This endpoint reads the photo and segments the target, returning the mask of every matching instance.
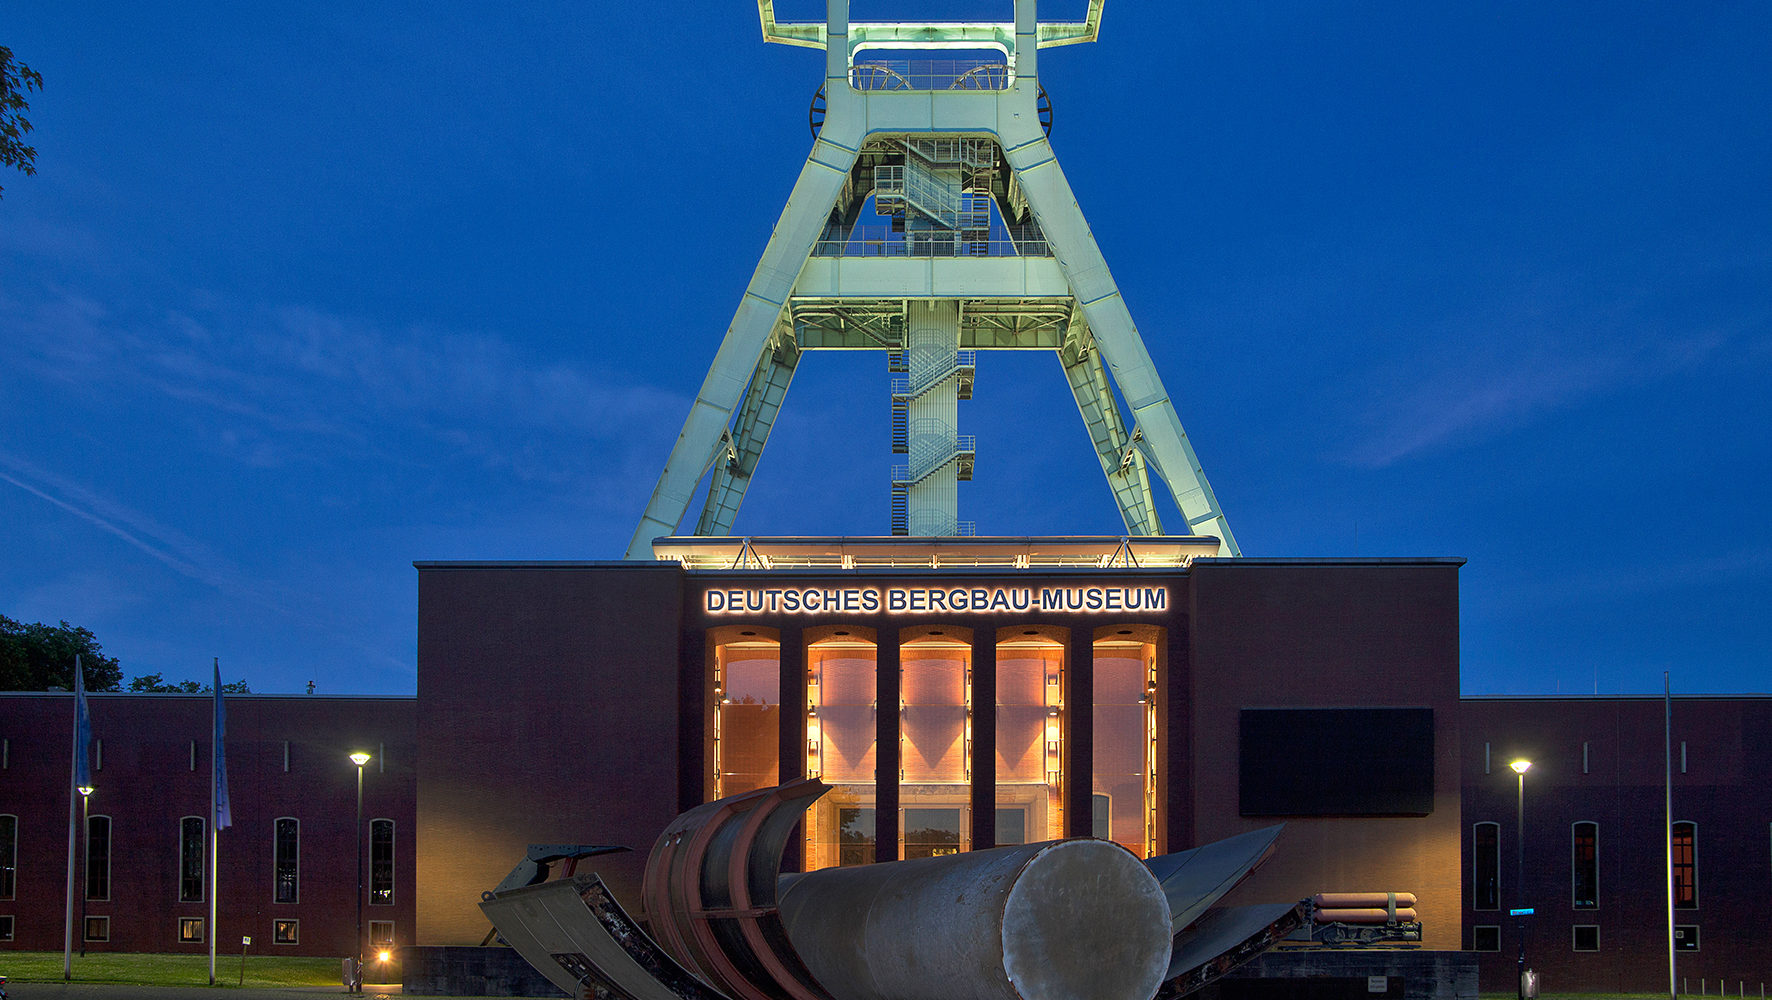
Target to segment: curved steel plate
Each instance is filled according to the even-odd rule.
[[[830,787],[815,779],[802,779],[771,789],[759,790],[705,804],[681,815],[662,833],[648,860],[642,891],[647,920],[661,944],[681,961],[739,1000],[779,1000],[784,993],[792,1000],[831,1000],[791,948],[775,906],[782,851],[805,809]]]
[[[1284,823],[1223,839],[1201,847],[1148,859],[1144,862],[1161,883],[1171,908],[1173,930],[1179,933],[1199,919],[1220,899],[1270,856]]]
[[[1153,1000],[1176,1000],[1198,990],[1271,948],[1304,922],[1306,906],[1302,902],[1294,904],[1264,904],[1214,909],[1176,937],[1167,977]]]
[[[669,954],[643,932],[614,899],[597,875],[585,875],[491,894],[480,906],[503,938],[534,967],[570,996],[588,995],[626,1000],[728,1000],[672,960]]]

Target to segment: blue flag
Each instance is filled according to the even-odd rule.
[[[231,827],[231,814],[228,795],[225,756],[225,712],[218,658],[215,663],[213,690],[213,708],[214,726],[212,750],[215,787],[214,792],[215,812],[214,829],[218,831]]]
[[[74,768],[76,788],[91,787],[89,748],[92,738],[92,731],[83,680],[83,670],[79,655],[76,654],[74,674],[76,701],[76,726]]]

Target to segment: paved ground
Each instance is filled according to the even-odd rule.
[[[223,983],[215,987],[198,986],[184,987],[154,987],[119,985],[44,983],[24,983],[13,981],[6,986],[8,1000],[138,1000],[318,1000],[346,995],[341,987],[265,988],[239,988]],[[364,998],[375,1000],[402,996],[399,986],[383,987],[365,986]]]
[[[218,1000],[221,996],[233,1000],[316,1000],[345,995],[342,987],[270,988],[237,988],[224,983],[217,986],[159,987],[104,984],[58,983],[22,983],[15,980],[5,986],[9,1000],[125,1000],[130,997],[145,1000]],[[365,998],[400,996],[399,988],[377,991],[366,988]]]

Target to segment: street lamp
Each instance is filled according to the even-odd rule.
[[[1523,790],[1524,776],[1532,765],[1528,759],[1517,759],[1509,765],[1518,777],[1517,820],[1516,842],[1517,846],[1517,862],[1516,883],[1519,944],[1518,971],[1518,1000],[1526,1000],[1526,942],[1525,933],[1527,909],[1525,902],[1523,875],[1524,842],[1523,837]]]
[[[77,790],[81,796],[82,810],[82,883],[89,878],[90,851],[89,838],[90,834],[89,821],[89,797],[96,789],[92,786],[79,786]],[[81,893],[81,958],[85,957],[87,886],[83,884]]]
[[[362,803],[363,769],[372,757],[368,752],[356,751],[349,755],[349,759],[357,766],[357,806],[354,833],[357,848],[356,931],[355,943],[356,953],[352,988],[352,992],[360,992],[363,963],[363,922],[364,888],[362,845],[363,841],[362,826]]]

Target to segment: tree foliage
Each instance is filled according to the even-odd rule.
[[[122,688],[123,672],[117,659],[105,655],[94,633],[83,627],[75,627],[63,619],[57,627],[39,623],[24,624],[0,614],[0,690],[41,691],[56,688],[72,691],[74,656],[80,656],[86,690],[93,692],[179,693],[206,694],[213,692],[212,684],[194,680],[168,681],[159,673],[137,675]],[[222,684],[223,694],[251,694],[246,680]]]
[[[127,689],[131,692],[144,693],[182,693],[205,694],[212,693],[214,685],[189,679],[176,682],[165,681],[162,674],[156,673],[135,676],[130,682]],[[222,693],[227,694],[250,694],[250,688],[245,680],[235,682],[227,682],[222,685]]]
[[[105,655],[95,635],[86,628],[73,626],[63,619],[57,627],[39,623],[23,624],[0,614],[0,690],[42,691],[54,686],[71,691],[73,687],[73,668],[76,655],[80,657],[87,691],[116,691],[121,683],[122,672],[117,659]]]
[[[21,62],[16,61],[10,48],[0,45],[0,165],[14,167],[28,176],[35,173],[35,147],[25,143],[24,139],[33,129],[31,122],[23,116],[29,107],[24,94],[42,89],[43,82],[40,74]]]

